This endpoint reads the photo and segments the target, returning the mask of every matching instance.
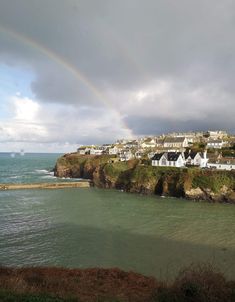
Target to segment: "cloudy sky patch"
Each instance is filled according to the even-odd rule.
[[[223,129],[234,132],[235,92],[234,86],[235,68],[235,43],[233,38],[235,22],[235,5],[233,1],[150,0],[107,1],[81,0],[31,0],[0,0],[0,151],[11,151],[25,147],[33,151],[73,151],[79,144],[103,143],[110,142],[122,137],[165,133],[169,131]]]

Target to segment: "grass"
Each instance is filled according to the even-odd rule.
[[[118,269],[82,269],[42,268],[0,268],[0,302],[52,302],[97,302],[235,302],[235,281],[227,281],[223,274],[208,264],[202,265],[192,265],[182,270],[173,281],[169,282],[158,281],[152,277],[148,277],[132,272],[125,272]]]
[[[74,302],[79,300],[77,299],[61,299],[57,297],[52,297],[45,294],[23,294],[6,291],[0,291],[0,301],[3,302],[16,302],[14,301],[21,302]]]
[[[196,174],[193,178],[192,183],[192,185],[194,188],[198,187],[206,189],[209,189],[216,193],[224,186],[225,186],[234,190],[235,188],[235,174],[234,172],[222,171],[214,171],[200,170],[200,173]]]
[[[132,160],[125,162],[112,162],[112,156],[106,155],[100,156],[80,155],[75,153],[73,154],[67,154],[61,157],[57,163],[65,169],[66,176],[77,177],[81,177],[93,179],[95,185],[103,187],[121,188],[127,191],[134,192],[138,192],[150,194],[162,194],[179,197],[184,197],[185,192],[193,188],[199,188],[203,190],[209,190],[214,193],[218,193],[225,187],[229,190],[235,190],[235,171],[220,171],[204,170],[196,168],[157,167],[141,164],[141,160]]]

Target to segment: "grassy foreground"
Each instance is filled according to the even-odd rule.
[[[0,302],[11,302],[15,301],[26,302],[74,302],[76,301],[85,302],[166,302],[235,302],[235,281],[229,281],[219,272],[213,269],[210,265],[196,266],[194,265],[180,272],[177,278],[171,282],[158,281],[154,278],[145,276],[132,272],[127,272],[117,269],[81,269],[47,268],[0,268]]]

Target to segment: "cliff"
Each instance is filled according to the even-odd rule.
[[[112,188],[121,189],[127,192],[133,192],[145,194],[155,194],[167,196],[182,197],[195,200],[206,200],[216,202],[235,202],[235,171],[221,171],[203,170],[196,168],[185,168],[181,169],[172,167],[154,167],[142,164],[140,160],[133,160],[126,162],[119,162],[114,158],[107,155],[103,156],[79,155],[77,153],[65,154],[65,155],[58,159],[55,169],[55,175],[58,177],[66,177],[92,179],[94,186],[102,188]]]

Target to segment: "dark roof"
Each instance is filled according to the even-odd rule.
[[[157,153],[153,156],[152,160],[160,160],[161,158],[165,153]]]
[[[166,143],[183,143],[185,139],[185,137],[166,137],[164,141]]]
[[[223,143],[223,140],[210,140],[207,142],[211,144],[212,143]]]
[[[169,152],[168,151],[167,156],[168,161],[177,161],[179,157],[181,154],[180,152]]]
[[[184,152],[185,159],[187,159],[190,155],[191,159],[192,159],[196,158],[194,157],[199,153],[197,152],[192,151],[190,152]]]
[[[179,152],[167,152],[169,153],[165,152],[167,153],[158,153],[153,156],[152,160],[160,160],[163,155],[165,155],[165,157],[166,157],[168,161],[177,161],[179,157],[182,154]]]

